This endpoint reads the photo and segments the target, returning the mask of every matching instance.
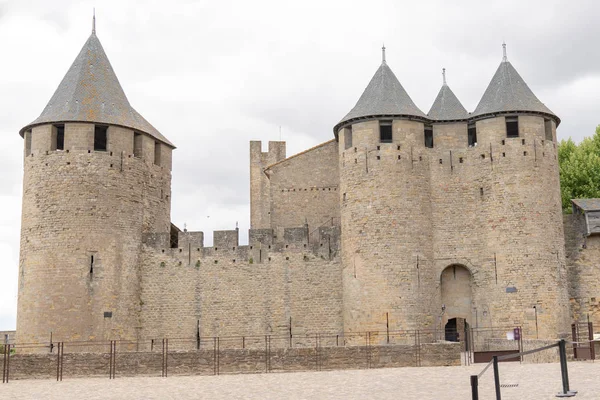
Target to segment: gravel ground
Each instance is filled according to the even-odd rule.
[[[58,382],[50,380],[22,380],[0,385],[0,399],[209,399],[213,400],[226,399],[303,399],[318,400],[341,399],[471,399],[469,375],[479,373],[485,365],[478,364],[470,367],[431,367],[284,373],[241,375],[149,377],[118,378],[114,380],[103,378],[79,379],[73,378]],[[501,385],[519,385],[502,389],[502,399],[555,399],[555,395],[561,390],[560,368],[558,363],[543,364],[500,363]],[[579,391],[575,399],[600,399],[600,363],[584,362],[573,362],[568,364],[571,389]],[[480,381],[480,399],[494,399],[493,371],[490,367]]]

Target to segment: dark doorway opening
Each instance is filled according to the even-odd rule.
[[[458,342],[465,340],[465,332],[468,332],[469,326],[465,319],[461,318],[452,318],[448,320],[445,326],[445,341]]]
[[[445,326],[445,340],[455,342],[459,341],[459,337],[457,329],[457,323],[456,318],[451,318],[453,319],[449,319]]]

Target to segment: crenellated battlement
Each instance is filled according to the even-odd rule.
[[[217,263],[222,261],[234,263],[260,263],[279,260],[301,259],[307,261],[315,259],[331,260],[337,257],[340,246],[340,226],[320,227],[311,232],[305,227],[287,228],[281,229],[279,234],[273,229],[249,229],[249,245],[239,245],[239,230],[213,231],[213,246],[204,247],[204,232],[179,232],[177,249],[169,247],[169,233],[150,233],[144,235],[143,242],[147,251],[151,251],[164,257],[164,261],[178,265],[194,265],[198,262],[202,263],[209,262]]]
[[[472,167],[479,168],[486,166],[493,167],[509,167],[514,164],[532,163],[538,165],[557,165],[557,151],[555,142],[536,138],[528,139],[517,137],[496,140],[474,146],[452,149],[428,148],[405,146],[389,143],[366,146],[362,148],[356,147],[343,151],[341,155],[341,168],[351,170],[361,170],[365,173],[380,171],[383,163],[388,169],[390,164],[417,172],[425,169],[433,172],[443,170],[460,174],[466,167],[470,172]]]

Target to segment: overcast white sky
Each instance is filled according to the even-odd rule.
[[[132,105],[179,148],[174,152],[172,219],[175,224],[206,232],[210,244],[213,229],[233,229],[237,220],[243,233],[249,226],[248,140],[279,140],[279,125],[290,155],[332,138],[332,127],[352,108],[380,63],[380,47],[385,41],[388,63],[418,106],[427,113],[441,85],[441,68],[446,66],[449,85],[469,111],[473,111],[502,58],[501,41],[507,41],[509,59],[541,100],[562,119],[558,138],[590,136],[600,121],[600,53],[598,49],[600,5],[590,0],[415,1],[287,0],[149,1],[0,0],[0,136],[4,139],[0,151],[0,329],[15,329],[22,184],[22,139],[18,134],[19,129],[38,117],[91,32],[92,7],[96,7],[97,33]]]

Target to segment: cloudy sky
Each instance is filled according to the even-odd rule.
[[[0,329],[15,329],[22,183],[22,145],[19,129],[38,117],[91,32],[92,8],[96,7],[98,36],[132,105],[177,146],[173,168],[172,219],[177,225],[207,232],[209,245],[215,229],[233,229],[238,220],[243,233],[249,226],[248,140],[280,140],[286,140],[289,155],[332,138],[332,127],[352,108],[380,63],[382,42],[387,48],[387,62],[421,110],[427,112],[441,85],[441,67],[447,68],[448,83],[468,110],[473,111],[502,58],[501,41],[508,44],[508,57],[539,98],[562,119],[558,137],[579,140],[592,134],[600,121],[600,54],[597,50],[600,6],[589,0],[416,1],[378,0],[355,2],[350,0],[250,1],[141,1],[0,0],[0,135],[4,140],[0,150],[0,297]]]

